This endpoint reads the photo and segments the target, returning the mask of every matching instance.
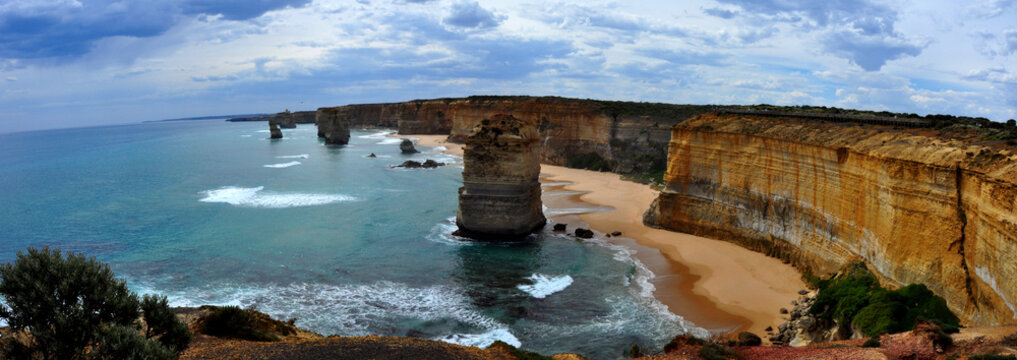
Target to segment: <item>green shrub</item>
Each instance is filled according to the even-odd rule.
[[[26,252],[19,252],[15,263],[0,266],[0,294],[6,301],[7,306],[0,306],[0,318],[5,319],[12,330],[29,332],[34,340],[24,343],[10,337],[2,339],[4,353],[11,358],[22,357],[48,359],[80,359],[85,357],[86,349],[96,344],[104,328],[116,326],[127,326],[135,323],[139,316],[139,304],[137,296],[128,290],[124,281],[116,278],[107,265],[80,254],[68,253],[66,257],[58,250],[28,248]]]
[[[214,309],[204,320],[202,328],[202,332],[208,335],[256,341],[278,341],[279,337],[256,330],[255,320],[248,310],[241,309],[237,306],[224,306]]]
[[[737,353],[729,349],[723,347],[715,343],[709,343],[701,348],[698,352],[698,356],[706,360],[724,360],[728,359],[732,357],[738,357]]]
[[[168,306],[167,298],[155,295],[144,295],[140,304],[143,314],[143,318],[147,326],[145,336],[148,339],[156,338],[162,345],[177,352],[183,351],[189,344],[192,336],[186,325],[178,319]]]
[[[864,348],[877,348],[881,346],[879,336],[873,336],[865,341],[861,346]]]
[[[522,350],[515,347],[500,340],[493,343],[488,348],[500,348],[507,352],[517,360],[552,360],[551,357],[544,356],[538,353]]]
[[[893,291],[886,290],[880,287],[874,275],[866,269],[862,263],[849,265],[841,276],[815,282],[821,291],[809,312],[823,320],[836,320],[842,323],[853,323],[867,336],[906,331],[912,329],[918,319],[926,319],[937,323],[944,331],[955,330],[959,325],[959,319],[949,310],[944,299],[933,294],[924,284],[912,284]]]
[[[124,360],[128,359],[143,360],[167,360],[175,358],[176,353],[168,348],[148,339],[140,334],[135,328],[118,325],[104,329],[100,336],[98,344],[92,351],[89,358],[97,360]]]
[[[663,350],[666,354],[677,350],[683,347],[690,346],[699,346],[707,344],[705,341],[694,337],[689,335],[678,335],[673,338],[665,345]]]

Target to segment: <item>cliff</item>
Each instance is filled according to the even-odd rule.
[[[316,111],[297,111],[290,114],[296,124],[311,124],[315,123],[315,119]],[[277,116],[284,113],[280,113],[276,114],[255,115],[231,118],[225,121],[232,122],[266,121],[272,120]]]
[[[1017,226],[1017,157],[1008,150],[946,135],[932,128],[907,128],[853,123],[727,114],[705,114],[672,128],[664,190],[645,215],[647,224],[725,240],[784,259],[811,273],[828,273],[856,259],[867,262],[887,287],[920,282],[945,299],[951,309],[969,324],[1014,323],[1017,317]]]
[[[536,128],[531,122],[523,121],[508,115],[497,115],[482,121],[467,138],[464,153],[463,187],[459,188],[459,203],[456,222],[458,227],[457,235],[482,240],[503,240],[516,241],[543,227],[546,223],[542,208],[540,184],[538,180],[540,172],[539,154],[540,148]]]
[[[462,143],[482,120],[497,114],[505,114],[536,123],[542,146],[541,162],[550,164],[630,174],[663,174],[666,162],[666,147],[670,137],[670,127],[698,114],[714,110],[714,106],[661,104],[572,99],[552,97],[503,96],[475,96],[466,98],[419,100],[400,103],[352,105],[318,109],[319,136],[327,138],[331,127],[330,121],[346,121],[353,127],[398,127],[399,134],[450,134],[450,141]]]

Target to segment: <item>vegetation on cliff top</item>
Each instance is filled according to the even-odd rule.
[[[146,296],[140,302],[137,295],[127,289],[125,281],[116,278],[108,265],[80,254],[68,253],[64,256],[60,250],[27,248],[27,252],[18,252],[16,263],[0,266],[0,294],[7,303],[0,307],[0,317],[8,322],[12,335],[3,337],[0,341],[4,357],[14,359],[121,359],[125,358],[170,359],[189,345],[191,335],[186,328],[170,311],[164,297]],[[139,317],[144,319],[147,329],[142,336]]]
[[[956,330],[959,325],[959,319],[949,310],[944,299],[933,294],[924,284],[912,284],[896,290],[888,290],[881,287],[873,274],[866,269],[864,264],[856,263],[850,265],[839,274],[827,279],[819,280],[815,283],[820,290],[818,297],[809,312],[819,319],[828,321],[835,320],[842,324],[854,324],[867,336],[906,331],[913,328],[918,319],[925,319],[935,322],[948,331]]]

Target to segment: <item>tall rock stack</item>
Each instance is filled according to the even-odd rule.
[[[464,153],[463,187],[459,188],[459,203],[456,235],[487,241],[509,241],[518,240],[542,228],[547,223],[542,211],[540,184],[538,180],[540,169],[540,138],[535,124],[515,118],[510,115],[497,115],[484,120],[474,128],[473,134],[466,138]]]
[[[346,113],[346,109],[341,108],[318,108],[316,115],[316,122],[318,129],[318,136],[325,139],[325,143],[329,145],[344,145],[348,144],[350,136],[350,118]]]

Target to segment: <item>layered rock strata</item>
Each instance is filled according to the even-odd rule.
[[[543,227],[547,223],[542,211],[540,184],[538,180],[540,169],[539,159],[540,147],[539,138],[534,124],[506,115],[497,115],[481,122],[467,139],[464,151],[463,187],[459,188],[459,204],[456,221],[458,228],[455,234],[479,240],[518,240]]]
[[[746,116],[706,114],[672,128],[665,188],[644,217],[649,225],[726,240],[785,259],[804,270],[818,274],[830,272],[851,261],[864,260],[887,287],[922,282],[938,295],[968,324],[1017,323],[1017,210],[1017,157],[1005,150],[934,136],[931,130]]]
[[[627,173],[663,172],[666,162],[666,147],[670,137],[670,127],[692,116],[713,110],[714,106],[655,104],[571,99],[552,97],[477,96],[467,98],[422,100],[400,103],[352,105],[319,109],[319,135],[325,138],[334,126],[329,121],[344,122],[353,127],[398,127],[400,134],[449,134],[451,141],[461,143],[483,119],[487,119],[496,114],[506,114],[535,123],[544,150],[540,155],[542,162],[555,165],[585,167],[574,161],[578,158],[592,159],[602,165],[598,169]]]
[[[316,121],[319,138],[324,138],[326,144],[331,145],[347,145],[350,137],[351,117],[347,108],[322,108],[317,111],[316,116]]]

